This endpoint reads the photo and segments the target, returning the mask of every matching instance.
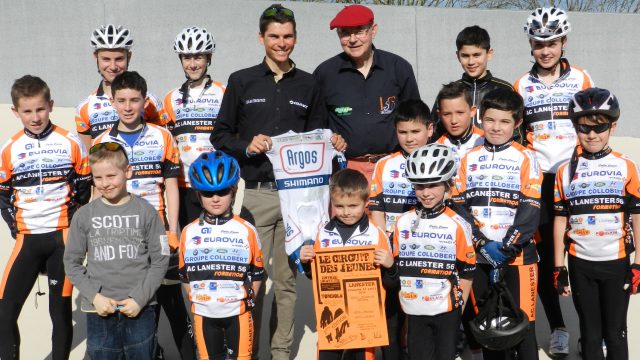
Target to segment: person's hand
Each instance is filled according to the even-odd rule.
[[[479,250],[482,256],[495,268],[501,267],[507,263],[511,258],[502,250],[503,246],[501,242],[495,241],[488,241],[483,245],[481,246]]]
[[[112,314],[116,311],[117,302],[113,299],[106,297],[99,293],[97,293],[93,299],[92,303],[98,315],[103,317]]]
[[[560,266],[554,268],[553,276],[554,278],[554,286],[557,291],[559,295],[565,296],[569,296],[570,292],[569,281],[568,271],[566,266]]]
[[[299,256],[301,263],[305,264],[315,257],[315,252],[313,248],[313,245],[303,245],[300,250],[300,256]]]
[[[258,135],[254,136],[250,144],[247,146],[246,153],[249,156],[253,156],[264,153],[272,148],[272,141],[270,137],[262,134]]]
[[[640,289],[640,264],[633,263],[630,268],[626,277],[625,282],[624,289],[630,292],[631,295],[637,294]]]
[[[141,307],[137,304],[135,300],[131,298],[128,298],[117,302],[117,305],[122,306],[119,310],[121,313],[131,318],[133,318],[137,316],[141,310]]]
[[[177,232],[173,231],[167,231],[168,239],[170,250],[171,252],[175,252],[179,247],[179,240]]]
[[[394,261],[393,254],[392,256],[391,252],[385,249],[375,249],[374,252],[374,264],[382,266],[387,269],[391,267],[393,265]]]
[[[337,151],[341,152],[345,152],[347,148],[347,144],[344,138],[340,135],[336,133],[334,133],[331,137],[331,142],[333,146]]]

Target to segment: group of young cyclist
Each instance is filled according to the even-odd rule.
[[[441,87],[432,110],[417,97],[383,105],[380,96],[380,114],[392,115],[396,146],[394,153],[360,152],[352,142],[338,135],[346,127],[323,119],[355,110],[328,103],[331,95],[281,53],[292,36],[282,34],[288,24],[295,24],[293,11],[273,4],[259,18],[269,83],[287,81],[281,91],[309,91],[309,104],[291,104],[305,110],[304,116],[317,122],[302,129],[330,127],[335,133],[329,142],[357,167],[336,172],[329,181],[332,219],[319,229],[315,243],[301,247],[300,258],[307,273],[318,249],[367,243],[376,248],[374,262],[380,268],[385,291],[389,345],[380,351],[384,359],[452,359],[461,351],[458,339],[463,330],[473,359],[538,359],[538,345],[535,334],[536,300],[539,296],[551,329],[549,355],[569,355],[569,335],[560,309],[559,296],[572,296],[580,322],[581,355],[587,359],[629,359],[626,317],[630,296],[640,287],[640,258],[633,234],[640,230],[640,182],[638,165],[608,146],[621,112],[617,98],[608,90],[596,88],[588,72],[573,65],[563,56],[571,28],[566,12],[557,8],[537,8],[526,20],[524,28],[535,64],[512,85],[495,77],[487,68],[493,55],[488,32],[477,25],[464,28],[456,39],[457,57],[464,71],[462,78]],[[48,85],[38,77],[28,75],[16,80],[11,90],[13,111],[25,127],[6,142],[0,154],[0,210],[16,242],[0,283],[0,359],[20,358],[19,313],[39,273],[48,274],[53,359],[69,359],[72,336],[71,313],[71,284],[79,288],[87,318],[87,352],[92,359],[164,358],[156,336],[161,307],[168,319],[181,359],[257,359],[261,312],[251,311],[261,301],[268,270],[277,271],[277,247],[265,252],[260,225],[232,213],[240,177],[264,172],[261,155],[272,147],[271,138],[258,131],[246,137],[238,127],[271,115],[251,109],[252,103],[269,102],[256,94],[263,89],[259,73],[239,72],[231,76],[228,88],[208,75],[216,45],[212,32],[194,25],[179,32],[172,45],[187,80],[160,99],[149,93],[143,76],[129,69],[134,37],[124,26],[106,25],[95,29],[89,38],[101,79],[97,89],[77,106],[76,135],[57,126],[48,119],[53,106]],[[343,44],[358,42],[377,31],[372,12],[362,5],[346,6],[332,22]],[[482,319],[497,288],[503,289],[520,310]],[[375,358],[373,348],[318,352],[319,359]],[[277,191],[277,186],[250,178],[246,189]],[[320,85],[331,78],[329,60],[314,72]],[[224,99],[224,135],[216,127]],[[289,129],[275,127],[265,134],[278,135]],[[354,49],[345,50],[345,59],[354,59]],[[372,174],[357,168],[373,165]],[[373,47],[373,54],[390,55]],[[231,113],[239,119],[230,126]],[[190,307],[182,300],[186,291]]]

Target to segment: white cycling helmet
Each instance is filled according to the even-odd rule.
[[[549,8],[538,8],[532,12],[527,19],[524,30],[528,37],[533,40],[547,42],[567,35],[571,30],[571,25],[568,20],[568,16],[565,11],[555,7],[551,7]]]
[[[432,143],[421,147],[417,149],[407,157],[405,173],[408,181],[417,184],[429,184],[449,181],[456,172],[456,160],[453,152],[448,146],[436,143]]]
[[[174,51],[179,54],[212,54],[215,50],[215,41],[213,35],[204,28],[194,26],[192,27],[183,29],[176,37],[174,43]]]
[[[120,25],[116,26],[112,24],[108,24],[108,25],[95,29],[92,34],[90,39],[91,45],[95,50],[104,49],[122,49],[129,50],[133,45],[133,39],[129,30]]]

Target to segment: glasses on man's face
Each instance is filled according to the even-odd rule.
[[[338,30],[338,34],[341,39],[348,39],[353,35],[358,38],[361,39],[365,37],[368,33],[371,28],[371,26],[365,26],[367,27],[347,28],[339,28]]]
[[[594,125],[578,124],[576,126],[576,130],[581,133],[584,134],[588,134],[592,131],[593,131],[598,134],[602,133],[610,129],[611,125],[608,121],[607,123],[603,123]]]
[[[294,18],[294,14],[292,10],[282,7],[270,7],[263,12],[262,17],[266,19],[275,17],[277,14],[281,14],[292,19]]]
[[[118,151],[122,151],[126,153],[124,149],[119,143],[113,142],[106,142],[104,143],[99,143],[92,146],[89,151],[90,154],[94,154],[102,149],[106,149],[107,151],[111,151],[115,152]]]
[[[232,190],[232,188],[227,188],[227,189],[216,191],[200,191],[200,193],[203,197],[207,198],[211,198],[214,196],[222,197],[226,196],[230,194]]]

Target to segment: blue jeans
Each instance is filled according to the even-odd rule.
[[[152,360],[156,341],[155,332],[155,306],[145,306],[136,318],[129,318],[119,312],[103,317],[93,313],[87,313],[87,353],[91,360],[118,360],[122,359],[135,360]]]

